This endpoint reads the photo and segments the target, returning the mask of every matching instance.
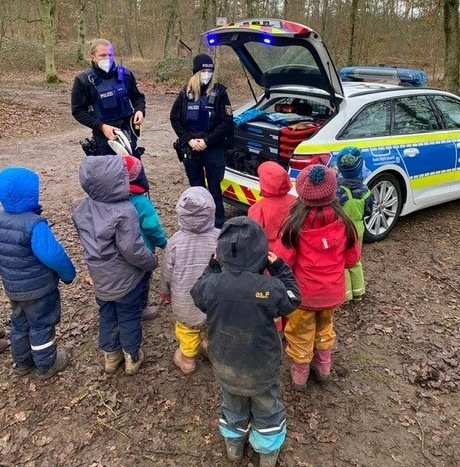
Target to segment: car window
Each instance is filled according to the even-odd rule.
[[[390,135],[391,114],[390,109],[390,105],[388,101],[382,101],[370,105],[363,109],[351,122],[340,135],[338,139],[344,139],[367,138]]]
[[[442,96],[434,96],[433,99],[435,103],[439,109],[443,117],[446,124],[446,128],[451,129],[460,129],[460,102],[454,99],[448,97]]]
[[[433,110],[426,96],[412,96],[394,99],[394,121],[393,134],[406,134],[427,132],[440,129],[440,126]]]
[[[268,46],[264,43],[256,42],[248,42],[245,46],[263,74],[267,73],[270,74],[278,73],[285,74],[294,72],[298,73],[313,74],[319,74],[320,72],[313,57],[310,52],[306,47],[289,44],[285,46],[272,45]]]

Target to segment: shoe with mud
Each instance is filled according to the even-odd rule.
[[[188,357],[184,356],[180,350],[181,349],[177,349],[174,354],[173,360],[177,367],[179,367],[182,372],[186,375],[192,374],[196,369],[196,361],[195,357]]]
[[[130,376],[136,374],[145,360],[145,356],[144,351],[140,348],[138,352],[137,358],[135,360],[131,357],[132,356],[123,350],[124,357],[125,361],[125,373]]]
[[[154,305],[150,306],[146,306],[143,310],[141,315],[141,319],[144,321],[151,320],[155,318],[159,315],[160,311],[159,307]]]
[[[305,392],[307,388],[307,381],[309,376],[310,370],[310,363],[299,364],[301,363],[293,363],[291,366],[290,372],[292,384],[292,388],[296,391]]]
[[[57,350],[56,358],[52,366],[48,370],[44,371],[36,370],[36,376],[40,379],[44,380],[52,377],[63,370],[68,366],[69,361],[69,357],[66,351],[62,350]]]
[[[245,438],[225,438],[225,441],[228,459],[231,461],[238,461],[243,458],[245,443]]]
[[[9,345],[7,340],[3,338],[0,338],[0,352],[2,352],[7,349],[8,345]]]
[[[274,467],[276,466],[279,454],[279,449],[277,450],[272,452],[268,454],[260,454],[260,461],[259,466],[262,467]]]
[[[35,366],[32,362],[32,364],[18,365],[17,363],[14,369],[14,372],[19,376],[25,376],[32,372],[35,368]]]
[[[115,373],[119,367],[124,361],[124,355],[122,349],[117,350],[119,351],[109,352],[104,352],[105,367],[104,369],[106,373],[111,374]]]
[[[315,377],[319,382],[323,383],[327,383],[330,381],[331,359],[331,350],[315,350],[313,359],[310,365],[311,369],[314,373]]]

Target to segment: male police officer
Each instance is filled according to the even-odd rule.
[[[139,91],[134,75],[131,71],[115,63],[114,58],[113,45],[106,39],[97,39],[91,43],[90,52],[92,67],[76,77],[74,81],[71,97],[71,103],[72,115],[77,121],[93,130],[93,138],[91,145],[86,144],[84,148],[87,154],[98,155],[114,154],[107,140],[116,140],[117,136],[114,131],[121,129],[130,137],[133,154],[139,158],[145,149],[137,147],[137,141],[140,126],[144,119],[146,103],[144,94]]]

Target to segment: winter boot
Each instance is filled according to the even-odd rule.
[[[315,350],[313,359],[311,363],[311,368],[313,371],[317,380],[321,382],[326,383],[330,381],[331,357],[331,349],[327,350]]]
[[[32,363],[28,364],[26,364],[20,365],[16,364],[14,371],[18,376],[25,376],[27,375],[35,369],[35,365]]]
[[[8,341],[6,339],[0,338],[0,352],[4,351],[8,346]]]
[[[203,356],[204,358],[209,359],[208,343],[207,339],[202,339],[199,346],[199,354]]]
[[[150,306],[146,306],[142,311],[141,318],[143,321],[150,320],[155,318],[159,315],[160,311],[159,307],[154,305]]]
[[[309,376],[310,370],[310,363],[304,363],[302,364],[294,362],[291,366],[290,372],[292,384],[294,390],[303,392],[306,391],[307,385],[307,381]]]
[[[279,449],[267,454],[260,454],[260,461],[259,466],[262,467],[274,467],[276,466],[278,457],[280,451]]]
[[[133,359],[130,354],[129,354],[123,350],[124,357],[125,361],[125,371],[126,375],[130,375],[128,376],[134,375],[138,372],[142,364],[145,360],[145,355],[141,347],[139,349],[136,361]]]
[[[50,378],[60,372],[66,368],[69,362],[69,357],[66,351],[62,350],[57,350],[56,358],[52,366],[48,370],[44,371],[36,370],[36,376],[40,379],[44,380]]]
[[[238,461],[243,458],[245,443],[245,438],[241,437],[237,438],[227,438],[226,436],[225,441],[228,459],[231,461]]]
[[[195,357],[188,357],[184,356],[180,350],[181,349],[177,349],[174,354],[174,362],[181,370],[185,375],[192,374],[196,369],[196,361]]]
[[[120,348],[119,350],[112,352],[104,352],[105,364],[105,372],[109,374],[115,373],[118,368],[122,363],[124,360],[124,356],[123,352]]]

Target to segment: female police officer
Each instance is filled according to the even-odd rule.
[[[115,64],[113,46],[107,39],[97,39],[91,43],[90,52],[92,67],[79,75],[75,78],[71,95],[71,107],[73,117],[80,123],[92,129],[95,147],[87,153],[96,155],[115,154],[106,141],[118,139],[115,130],[124,130],[128,136],[135,156],[140,157],[144,148],[137,148],[138,129],[144,118],[146,105],[144,94],[139,91],[134,75],[130,70]]]
[[[187,177],[191,186],[200,186],[207,187],[216,203],[215,226],[220,228],[224,222],[225,215],[220,184],[224,176],[225,168],[225,157],[224,153],[227,140],[233,132],[233,117],[229,98],[225,86],[214,81],[214,63],[210,56],[205,54],[198,54],[193,61],[193,74],[188,83],[180,92],[172,107],[170,115],[171,124],[181,143],[189,146],[191,150],[183,161]]]

